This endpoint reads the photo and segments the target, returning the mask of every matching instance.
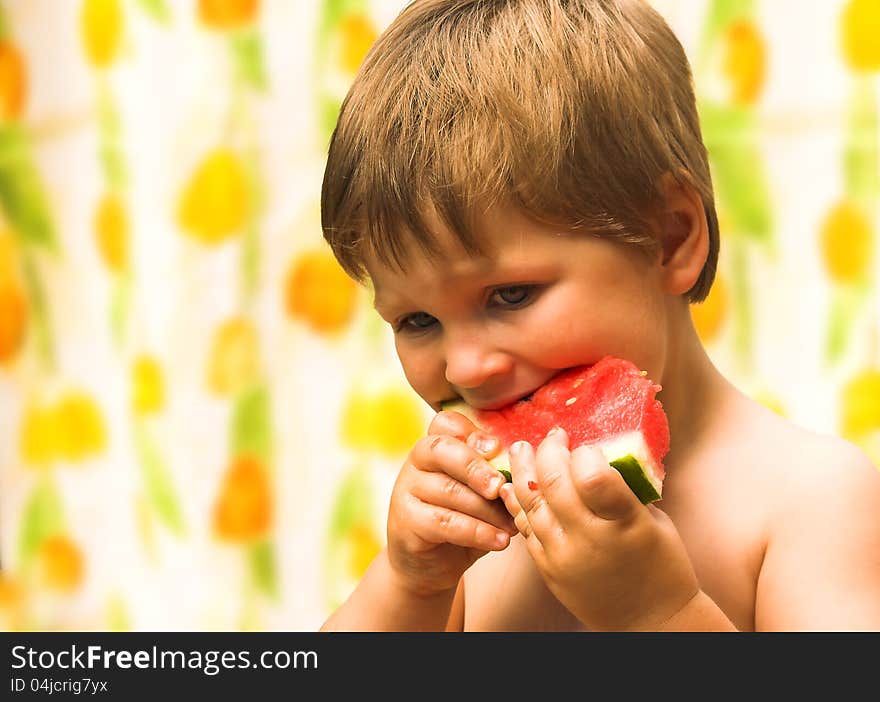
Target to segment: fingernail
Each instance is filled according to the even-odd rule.
[[[489,481],[488,488],[491,494],[499,493],[501,488],[505,483],[504,477],[497,473]]]
[[[511,455],[517,455],[521,453],[525,448],[528,442],[523,440],[520,440],[513,443],[510,449]]]
[[[488,435],[474,433],[471,435],[472,439],[471,442],[473,447],[479,452],[485,454],[491,453],[496,447],[498,442],[495,437]]]

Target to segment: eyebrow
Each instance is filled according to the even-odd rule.
[[[490,276],[495,277],[502,274],[506,277],[523,278],[524,283],[526,278],[546,276],[555,268],[546,264],[537,264],[529,262],[524,262],[519,265],[507,266],[496,261],[489,261],[486,265],[481,265],[478,270],[472,270],[459,275],[464,276]],[[392,300],[386,300],[382,298],[380,287],[372,280],[373,294],[373,308],[382,314],[382,309],[386,310],[396,303]],[[455,281],[456,276],[453,276],[453,280],[447,282],[451,285],[459,284]],[[483,285],[488,288],[491,285]]]

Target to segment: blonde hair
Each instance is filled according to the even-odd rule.
[[[355,280],[366,278],[365,256],[403,270],[406,246],[414,241],[423,253],[434,256],[439,248],[425,215],[433,210],[471,253],[481,252],[474,224],[480,207],[511,203],[539,221],[563,225],[655,250],[658,245],[647,216],[660,204],[659,180],[666,172],[697,190],[702,200],[709,228],[710,250],[704,269],[687,297],[694,303],[706,297],[714,277],[719,245],[717,220],[707,154],[702,140],[689,65],[682,46],[662,17],[645,2],[601,0],[416,0],[407,6],[371,48],[344,102],[329,147],[321,198],[322,229],[340,264]]]

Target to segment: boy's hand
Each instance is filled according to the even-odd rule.
[[[511,449],[512,486],[504,486],[501,496],[551,592],[591,630],[657,629],[683,608],[701,590],[686,551],[673,522],[657,507],[643,505],[597,449],[585,446],[569,451],[567,434],[559,428],[544,439],[535,451],[526,441]]]
[[[477,559],[489,551],[505,549],[517,529],[498,497],[504,477],[485,460],[498,453],[498,442],[478,431],[472,422],[459,413],[445,411],[437,414],[428,429],[428,434],[417,442],[404,464],[393,488],[388,517],[388,555],[392,567],[404,585],[415,593],[429,595],[455,588],[464,571]],[[482,444],[487,439],[491,439],[488,447]]]

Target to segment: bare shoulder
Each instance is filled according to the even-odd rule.
[[[756,605],[756,628],[771,630],[880,630],[880,507],[880,472],[858,447],[840,438],[811,432],[779,418],[770,421],[761,429],[772,447],[762,465],[770,479],[764,483],[767,499],[767,542],[759,577]]]
[[[775,463],[783,473],[780,477],[784,482],[785,490],[778,491],[783,503],[800,504],[804,501],[832,506],[841,500],[880,499],[880,472],[863,451],[852,443],[834,435],[819,433],[805,429],[775,415],[765,421],[762,431],[769,433],[765,445],[770,447],[767,458]]]

